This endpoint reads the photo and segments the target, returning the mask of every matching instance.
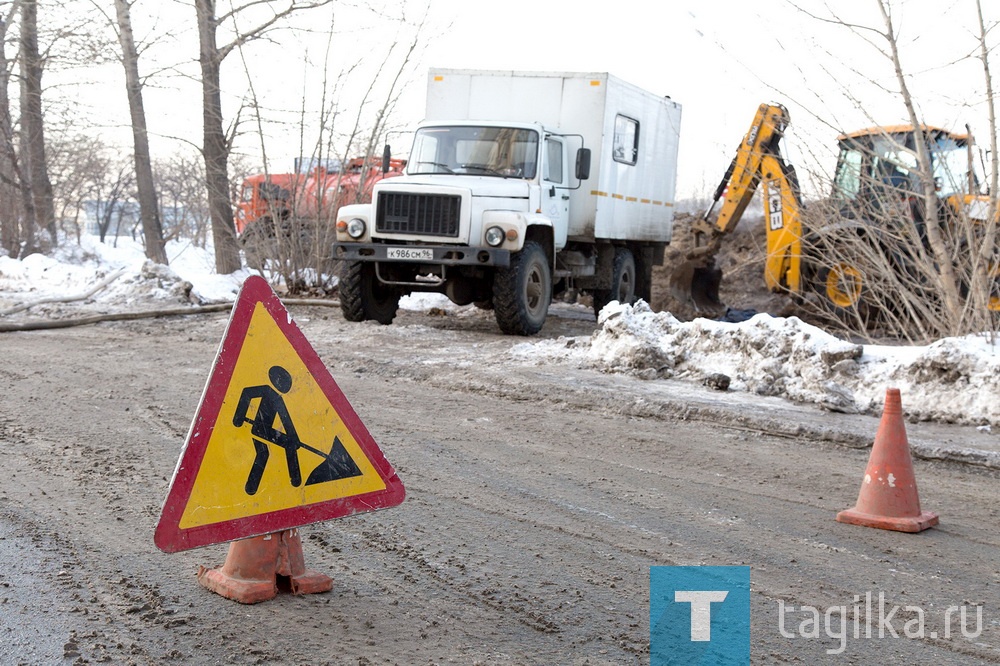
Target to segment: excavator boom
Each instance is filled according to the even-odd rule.
[[[714,266],[714,257],[723,236],[735,229],[762,182],[764,187],[764,204],[768,251],[765,278],[770,290],[798,292],[800,288],[801,200],[794,169],[783,161],[780,149],[780,141],[789,122],[788,110],[777,104],[761,104],[751,125],[715,192],[711,204],[702,217],[692,222],[689,230],[675,228],[672,255],[671,290],[675,299],[691,303],[698,312],[712,312],[724,308],[717,295],[722,273]],[[723,203],[713,221],[712,214],[721,199]]]

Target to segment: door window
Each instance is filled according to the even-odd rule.
[[[560,184],[564,182],[564,154],[562,141],[548,136],[546,139],[546,157],[544,175],[544,180],[548,182]]]

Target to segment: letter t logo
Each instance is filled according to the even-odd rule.
[[[674,596],[674,601],[680,603],[691,603],[690,624],[690,640],[696,642],[711,641],[711,603],[724,601],[728,595],[728,591],[688,591],[676,590]]]

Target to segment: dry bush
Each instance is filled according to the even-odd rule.
[[[950,173],[917,166],[917,157],[910,152],[909,170],[900,164],[893,165],[905,171],[905,177],[890,183],[878,175],[860,175],[856,198],[840,196],[812,205],[805,211],[803,249],[807,295],[803,304],[809,311],[852,334],[868,338],[884,337],[924,343],[937,338],[996,329],[996,278],[997,255],[993,231],[996,223],[987,221],[988,210],[996,210],[995,197],[980,196],[969,206],[964,199],[970,188],[968,179],[951,179]],[[929,199],[916,193],[917,187],[928,175],[938,183],[938,191]],[[979,192],[979,183],[972,183],[973,194]],[[873,155],[875,163],[883,156]]]

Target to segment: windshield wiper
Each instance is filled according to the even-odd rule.
[[[456,173],[454,171],[448,164],[436,162],[418,162],[416,166],[424,165],[428,165],[439,168],[450,174]]]

